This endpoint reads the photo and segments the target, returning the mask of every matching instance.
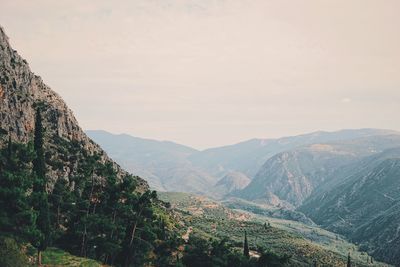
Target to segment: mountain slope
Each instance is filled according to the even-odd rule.
[[[386,262],[390,262],[398,266],[400,263],[399,255],[400,251],[400,237],[398,233],[400,213],[400,203],[395,203],[392,207],[381,213],[373,219],[368,221],[360,226],[351,236],[354,241],[361,244],[362,248],[378,258]]]
[[[315,226],[307,225],[298,222],[276,219],[266,216],[257,215],[240,210],[232,210],[221,204],[205,197],[182,193],[162,192],[159,197],[163,200],[171,203],[172,208],[182,220],[182,227],[190,229],[188,236],[199,234],[205,236],[208,240],[211,236],[218,239],[224,239],[235,246],[238,251],[243,251],[243,242],[244,230],[246,230],[249,244],[251,251],[256,252],[257,247],[265,247],[273,251],[281,253],[286,253],[291,256],[291,262],[286,266],[314,266],[313,261],[317,261],[318,266],[345,266],[348,250],[352,251],[353,264],[357,264],[357,266],[369,266],[366,261],[370,257],[365,253],[359,252],[354,244],[349,243],[336,235]],[[374,266],[386,266],[388,265],[376,262]],[[267,221],[269,225],[264,225]]]
[[[102,131],[87,131],[87,134],[102,146],[106,150],[108,154],[130,172],[145,178],[151,187],[160,191],[180,191],[198,193],[205,193],[216,182],[217,178],[210,175],[202,169],[192,165],[187,159],[188,156],[196,152],[196,150],[186,146],[166,141],[159,141],[134,137],[126,134],[117,135]]]
[[[281,153],[273,157],[266,162],[252,181],[247,187],[236,195],[252,201],[260,202],[264,200],[270,204],[288,207],[300,205],[313,191],[316,186],[325,180],[332,170],[340,166],[353,159],[352,155],[343,153],[339,154],[328,151],[313,150],[312,148],[300,149]]]
[[[362,159],[337,170],[333,173],[334,179],[316,189],[316,192],[299,207],[299,211],[304,211],[308,215],[315,218],[318,223],[324,221],[329,217],[324,217],[324,213],[327,212],[327,216],[336,216],[326,211],[329,206],[336,206],[337,200],[343,196],[341,195],[347,191],[351,191],[351,185],[358,182],[375,173],[382,167],[385,162],[394,159],[400,158],[400,148],[394,148]]]
[[[375,256],[395,264],[400,264],[400,257],[394,255],[400,255],[400,248],[397,244],[400,237],[399,232],[400,204],[400,148],[390,150],[367,158],[342,170],[340,182],[329,189],[322,188],[320,192],[308,200],[299,209],[323,227],[343,234],[360,243]]]
[[[242,173],[238,172],[230,172],[218,181],[212,189],[207,194],[217,199],[221,199],[229,194],[233,193],[246,187],[251,181],[251,179]]]
[[[32,140],[33,134],[35,110],[35,106],[39,105],[43,106],[42,117],[43,115],[43,124],[46,129],[45,141],[47,154],[46,153],[47,161],[51,167],[47,170],[49,174],[50,182],[50,188],[60,176],[67,179],[75,174],[77,166],[77,161],[71,157],[65,157],[58,151],[63,143],[69,147],[78,147],[90,155],[97,154],[103,163],[110,162],[120,177],[128,174],[108,157],[105,152],[84,133],[80,127],[72,112],[58,94],[45,85],[41,78],[33,73],[30,69],[27,62],[12,49],[3,29],[0,26],[0,128],[4,132],[10,134],[14,141],[25,143]],[[148,187],[144,180],[137,178],[140,187],[144,189]]]
[[[139,176],[144,177],[152,188],[163,191],[170,189],[168,182],[163,179],[169,173],[180,166],[190,165],[185,158],[196,151],[196,150],[186,146],[166,141],[159,141],[148,139],[139,138],[124,134],[112,134],[105,131],[95,130],[90,130],[85,133],[103,147],[111,157],[121,164],[125,168],[132,173]]]
[[[250,184],[246,188],[235,194],[235,195],[249,200],[287,207],[296,207],[302,204],[314,191],[318,187],[330,182],[338,179],[335,171],[366,156],[380,152],[384,149],[396,146],[400,146],[400,135],[384,135],[378,136],[366,137],[333,143],[315,144],[292,150],[280,153],[267,160]]]

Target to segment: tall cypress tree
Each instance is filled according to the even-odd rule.
[[[351,261],[350,251],[348,254],[347,265],[347,267],[351,267],[352,266]]]
[[[34,140],[34,149],[36,157],[33,162],[33,169],[34,173],[38,178],[34,186],[34,190],[38,191],[42,190],[45,186],[45,178],[46,172],[44,152],[44,131],[42,122],[41,109],[37,107],[35,119]]]
[[[44,151],[44,131],[42,121],[41,110],[37,107],[35,119],[34,144],[35,158],[33,162],[33,168],[34,180],[32,196],[33,196],[33,206],[37,214],[36,226],[39,232],[34,238],[33,245],[38,249],[37,259],[39,267],[41,264],[41,254],[48,247],[50,240],[50,215],[48,199],[48,195],[46,189],[46,169]]]
[[[247,232],[245,231],[244,243],[244,247],[243,252],[245,257],[249,258],[250,257],[249,253],[249,249],[247,237]]]

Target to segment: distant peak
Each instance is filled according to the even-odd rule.
[[[0,42],[1,44],[5,44],[6,47],[9,47],[9,38],[6,34],[2,26],[0,24]]]

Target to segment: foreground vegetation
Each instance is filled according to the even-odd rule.
[[[151,191],[140,192],[136,191],[136,178],[129,175],[119,178],[110,163],[102,163],[99,155],[91,155],[79,144],[59,139],[57,148],[64,157],[70,157],[76,164],[68,167],[74,168],[69,177],[50,177],[49,173],[54,168],[65,168],[46,155],[45,146],[46,137],[41,121],[40,109],[37,109],[33,142],[26,144],[13,143],[10,136],[3,131],[2,146],[0,153],[0,230],[0,237],[7,245],[13,244],[15,250],[5,250],[9,261],[0,266],[17,266],[20,256],[15,248],[17,245],[21,252],[32,246],[37,252],[35,259],[38,265],[44,264],[50,258],[41,255],[50,246],[56,246],[75,255],[95,259],[103,263],[118,266],[141,266],[147,264],[165,266],[175,261],[171,252],[177,247],[179,239],[173,230],[174,226],[170,221],[167,213],[157,199],[156,193]],[[15,257],[11,258],[11,251],[15,251]]]
[[[18,244],[11,238],[6,238],[2,237],[0,240],[0,266],[6,266],[21,267],[34,266],[34,260],[36,255],[36,251],[32,246],[26,245],[22,247]],[[86,258],[78,257],[59,249],[50,247],[43,254],[43,266],[60,266],[83,267],[98,267],[105,266],[100,263],[94,260]]]
[[[43,264],[46,266],[60,266],[83,267],[99,267],[104,266],[99,262],[91,259],[79,257],[72,255],[71,254],[59,249],[55,248],[48,248],[44,254],[43,255]]]
[[[159,196],[162,200],[171,202],[172,206],[176,211],[181,220],[185,222],[185,226],[192,227],[191,235],[201,236],[205,238],[216,238],[222,240],[234,250],[242,251],[245,231],[247,234],[250,253],[257,257],[261,256],[263,252],[267,251],[277,255],[290,257],[288,266],[341,266],[346,266],[349,252],[353,266],[389,266],[378,262],[371,263],[372,258],[365,253],[358,251],[356,246],[331,233],[314,226],[305,225],[299,222],[276,219],[240,211],[234,211],[204,197],[191,195],[183,193],[160,193]]]

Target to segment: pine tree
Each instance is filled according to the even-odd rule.
[[[51,226],[53,230],[52,240],[56,241],[57,239],[61,237],[64,232],[62,228],[66,227],[67,223],[70,219],[72,213],[75,207],[71,204],[75,202],[74,201],[73,196],[70,190],[68,181],[64,179],[60,178],[56,182],[51,193],[48,197],[50,208],[50,212]]]
[[[83,190],[81,196],[81,200],[79,204],[81,213],[82,213],[79,217],[78,225],[79,225],[78,229],[80,232],[81,237],[80,238],[80,254],[83,258],[88,256],[89,240],[91,237],[89,224],[93,223],[92,219],[96,214],[96,208],[97,200],[99,199],[98,195],[100,192],[100,186],[97,180],[95,179],[97,167],[96,161],[96,157],[90,157],[85,168],[85,181],[83,185]]]
[[[41,254],[48,246],[50,242],[51,229],[50,226],[50,215],[48,199],[48,195],[46,189],[47,180],[46,179],[46,169],[44,151],[44,129],[43,129],[41,112],[40,108],[37,108],[36,113],[35,120],[34,143],[35,158],[33,162],[33,171],[34,179],[32,197],[32,202],[34,210],[37,212],[37,216],[36,225],[39,232],[34,238],[32,244],[38,249],[37,258],[38,265],[41,266]]]
[[[243,252],[244,256],[248,258],[250,257],[249,253],[249,249],[247,237],[247,233],[245,230],[244,245]]]
[[[11,137],[9,137],[6,145],[0,151],[0,231],[2,234],[11,235],[18,239],[27,240],[31,234],[35,232],[34,223],[34,214],[31,210],[27,192],[31,189],[32,183],[30,165],[34,155],[28,145],[16,144],[12,142]]]
[[[147,239],[155,239],[156,237],[152,231],[151,227],[152,226],[145,222],[153,218],[152,202],[157,198],[155,191],[147,191],[138,197],[134,194],[128,196],[127,203],[127,208],[131,215],[127,218],[129,223],[126,229],[126,238],[124,247],[125,255],[125,262],[124,266],[132,266],[141,265],[144,263],[138,262],[152,245]],[[139,229],[141,233],[137,233]],[[147,236],[146,240],[143,236]]]

